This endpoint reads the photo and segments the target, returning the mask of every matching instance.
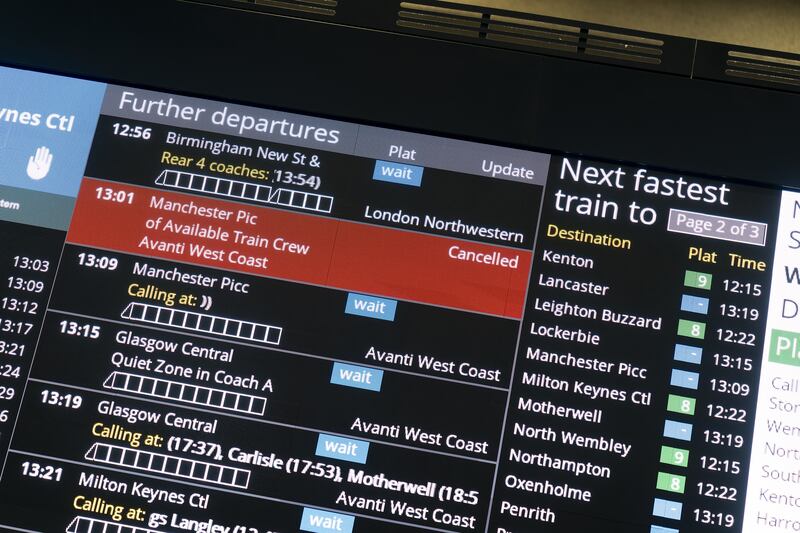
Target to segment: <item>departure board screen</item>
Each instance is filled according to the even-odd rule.
[[[674,533],[800,531],[800,258],[800,193],[592,158],[543,153],[0,67],[0,530],[51,533],[264,533],[561,532]]]

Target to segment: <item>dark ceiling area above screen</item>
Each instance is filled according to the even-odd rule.
[[[144,0],[124,13],[109,3],[46,3],[47,19],[20,2],[5,7],[7,20],[16,20],[14,27],[37,27],[37,32],[7,31],[0,34],[0,60],[9,65],[30,66],[58,73],[139,85],[323,115],[539,149],[624,161],[634,161],[691,172],[787,184],[793,183],[794,119],[798,111],[791,54],[772,53],[567,21],[458,5],[459,16],[438,17],[434,31],[410,13],[423,12],[423,4],[339,0],[333,15],[296,11],[296,4],[330,7],[314,2],[227,3],[225,7],[194,2]],[[641,57],[659,58],[660,64],[624,61],[617,56],[587,54],[583,45],[576,53],[535,48],[507,40],[490,39],[488,30],[468,35],[444,33],[436,29],[476,18],[478,13],[482,22],[496,20],[510,28],[530,28],[521,21],[562,27],[559,34],[577,34],[581,44],[594,32],[606,51],[642,37],[649,43]],[[401,20],[421,22],[411,28]]]
[[[364,2],[352,0],[189,0],[197,3],[250,11],[254,13],[291,15],[309,19],[457,41],[467,43],[644,69],[696,78],[755,85],[790,91],[800,91],[800,55],[712,42],[533,14],[453,2],[430,0],[391,2]]]

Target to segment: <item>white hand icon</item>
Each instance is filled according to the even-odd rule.
[[[39,180],[45,178],[50,169],[53,157],[53,156],[48,148],[43,146],[37,149],[35,156],[30,156],[27,167],[27,175],[34,180]]]

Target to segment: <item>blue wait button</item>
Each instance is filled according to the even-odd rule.
[[[394,321],[397,304],[397,301],[373,296],[353,293],[349,293],[346,301],[345,313],[348,314],[390,321]]]
[[[300,530],[315,533],[352,533],[354,525],[354,516],[308,508],[304,508],[301,520]]]
[[[315,454],[318,456],[343,460],[362,464],[366,464],[370,442],[353,439],[345,438],[324,434],[319,434]]]
[[[379,392],[382,385],[383,371],[378,369],[336,362],[333,366],[330,383],[340,385]]]
[[[373,173],[373,180],[383,181],[388,182],[411,186],[420,187],[423,173],[424,167],[386,161],[378,160]]]

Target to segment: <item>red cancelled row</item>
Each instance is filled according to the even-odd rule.
[[[179,193],[111,183],[85,178],[82,184],[67,240],[72,243],[256,274],[359,292],[517,318],[521,317],[531,256],[530,252],[268,208],[243,205]]]

